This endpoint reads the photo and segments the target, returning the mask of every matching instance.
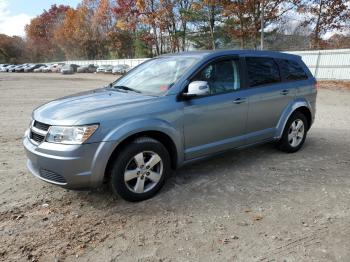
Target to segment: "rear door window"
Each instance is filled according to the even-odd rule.
[[[272,58],[258,57],[246,57],[246,64],[248,76],[249,86],[252,87],[271,84],[277,83],[281,81],[281,79],[278,65],[277,64]]]
[[[294,61],[290,60],[281,59],[279,62],[282,74],[284,76],[285,80],[289,81],[304,80],[308,78],[307,74],[306,73],[303,69],[300,64]]]

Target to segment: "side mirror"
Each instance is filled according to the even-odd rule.
[[[208,95],[209,93],[209,86],[207,82],[205,81],[192,81],[188,86],[188,92],[182,94],[186,97],[191,97]]]

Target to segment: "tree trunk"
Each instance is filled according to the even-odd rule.
[[[320,3],[319,9],[318,11],[318,15],[317,19],[314,33],[313,46],[315,48],[320,48],[320,20],[322,15],[323,1],[324,0],[321,0]]]
[[[210,31],[211,41],[212,49],[214,50],[216,49],[215,42],[214,34],[215,20],[215,6],[211,5],[213,6],[210,7],[211,9],[209,13],[209,23]]]
[[[160,55],[160,50],[159,43],[157,35],[157,28],[154,26],[153,25],[154,37],[155,44],[156,50],[156,54],[157,56]]]
[[[187,30],[187,23],[185,22],[183,22],[183,27],[182,42],[182,48],[181,46],[182,51],[185,51],[186,45],[186,38],[187,34],[186,36]]]
[[[241,37],[240,35],[240,43],[241,49],[244,49],[245,47],[245,43],[244,28],[243,16],[242,16],[240,12],[239,16],[240,24]]]

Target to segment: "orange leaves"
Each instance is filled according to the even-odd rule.
[[[118,20],[116,24],[116,27],[119,29],[123,30],[127,30],[128,28],[128,23],[127,25],[126,21],[122,20]]]
[[[55,36],[56,41],[65,52],[68,58],[79,57],[86,55],[84,48],[84,44],[91,38],[91,26],[87,18],[88,10],[86,7],[82,6],[77,9],[73,9],[68,11],[66,15],[65,19],[62,25],[57,28]]]
[[[349,19],[350,15],[344,4],[347,0],[250,0],[81,0],[76,10],[63,6],[54,6],[32,20],[26,28],[28,43],[43,60],[59,60],[63,53],[68,58],[81,58],[130,57],[140,53],[147,55],[156,55],[168,52],[184,51],[190,47],[210,49],[218,47],[233,47],[240,44],[242,48],[256,48],[259,42],[261,10],[264,2],[264,12],[265,28],[274,28],[281,25],[281,17],[290,10],[301,13],[307,18],[312,18],[304,24],[315,30],[313,34],[321,47],[320,37],[327,32],[344,27],[343,20]],[[339,45],[343,45],[349,39],[339,39]],[[323,6],[320,10],[319,6],[320,2]],[[318,26],[314,25],[318,19]]]
[[[196,2],[194,4],[193,2],[192,9],[192,10],[196,12],[201,10],[202,9],[202,5],[200,3]]]
[[[27,58],[26,55],[27,55],[25,51],[26,45],[25,47],[26,44],[22,38],[15,36],[11,37],[3,34],[0,34],[0,59],[7,63],[20,63],[25,62]]]
[[[141,13],[146,11],[146,1],[144,0],[136,0],[136,6],[137,8]]]
[[[32,49],[32,53],[36,54],[34,59],[39,61],[52,59],[56,57],[61,53],[54,39],[54,35],[57,27],[58,27],[62,24],[66,14],[69,10],[73,10],[70,7],[62,5],[58,6],[53,4],[49,10],[45,10],[42,14],[31,20],[30,24],[26,26],[25,30],[27,35],[28,42],[33,50]]]
[[[111,9],[110,2],[109,0],[100,0],[96,9],[93,14],[93,18],[92,18],[95,27],[99,27],[99,28],[101,32],[102,33],[106,35],[111,27],[112,27],[112,13]]]
[[[116,5],[112,10],[112,12],[115,16],[117,18],[116,27],[117,28],[124,30],[135,30],[136,27],[138,23],[139,17],[139,12],[140,12],[138,8],[137,0],[114,0],[116,1]]]
[[[284,0],[248,0],[242,1],[232,0],[224,1],[223,15],[227,19],[225,29],[233,39],[238,38],[241,44],[241,48],[246,48],[249,41],[253,46],[251,47],[257,48],[257,39],[261,30],[261,13],[263,3],[264,5],[264,15],[265,27],[277,22],[283,14],[292,8],[295,8],[295,3],[300,0],[291,0],[287,2]]]

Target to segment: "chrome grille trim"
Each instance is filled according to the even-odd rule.
[[[34,120],[33,127],[34,127],[40,130],[47,131],[48,131],[48,130],[50,127],[50,125],[43,123]]]
[[[47,131],[44,131],[39,129],[34,126],[32,126],[31,130],[35,133],[45,137],[47,133]]]

